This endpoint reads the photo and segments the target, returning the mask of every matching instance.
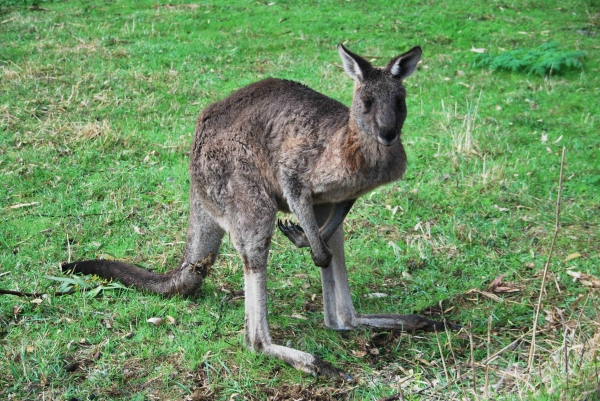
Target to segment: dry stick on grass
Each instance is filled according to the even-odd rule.
[[[471,362],[473,378],[473,388],[474,396],[476,401],[479,399],[477,389],[476,364],[475,366],[475,362],[474,351],[473,334],[472,331],[473,329],[472,322],[469,322],[469,340],[470,344]]]
[[[563,146],[559,177],[559,185],[556,205],[555,222],[555,229],[547,261],[545,265],[535,315],[533,323],[531,346],[529,354],[527,370],[532,372],[533,368],[533,360],[535,355],[536,337],[537,327],[542,300],[550,263],[554,249],[560,226],[560,210],[563,182],[563,175],[565,155],[566,148]]]
[[[492,322],[492,318],[493,317],[489,316],[488,321],[487,343],[487,358],[491,357],[490,356],[491,331]],[[484,396],[486,400],[487,399],[489,398],[489,364],[486,365],[485,374]]]
[[[567,336],[570,329],[565,325],[564,315],[561,310],[560,313],[561,323],[563,330],[563,342],[562,346],[564,353],[564,358],[565,374],[567,391],[569,388],[569,376],[568,353],[569,355],[568,346],[568,340]]]
[[[67,241],[68,259],[68,263],[72,262],[71,261],[71,252],[70,241],[68,233],[66,235]]]
[[[574,369],[578,369],[580,368],[583,361],[584,353],[588,338],[586,338],[583,343],[582,349],[580,353],[579,359],[575,366],[574,365]],[[582,315],[584,310],[587,305],[590,295],[590,293],[588,293],[585,301],[578,317],[578,326],[580,334],[584,332],[583,331],[581,327],[581,321]]]
[[[435,333],[439,351],[441,357],[446,379],[446,382],[449,382],[450,380],[445,359],[441,345],[439,338],[438,332],[436,329]]]
[[[444,310],[442,301],[439,302],[440,309],[442,313],[442,317],[444,325],[444,327],[448,341],[448,345],[450,349],[451,354],[456,367],[457,367],[457,375],[456,377],[460,376],[460,366],[457,362],[457,359],[453,350],[451,338],[448,326],[446,323],[446,320],[444,314]]]
[[[77,291],[73,290],[63,292],[47,293],[30,293],[18,291],[6,290],[0,289],[0,295],[11,295],[23,297],[28,297],[39,298],[43,296],[43,295],[50,294],[56,296],[61,296],[74,294]]]
[[[32,293],[26,293],[18,291],[6,290],[0,289],[0,295],[8,295],[23,296],[32,297],[36,297],[40,294]]]

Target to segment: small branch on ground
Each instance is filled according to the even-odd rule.
[[[470,344],[471,362],[472,370],[473,378],[472,376],[473,382],[473,390],[474,396],[476,401],[479,399],[477,391],[477,383],[476,368],[474,352],[473,331],[473,329],[472,322],[469,322],[469,340]]]
[[[533,324],[531,345],[529,355],[527,369],[528,371],[532,372],[535,353],[536,339],[537,328],[540,311],[549,268],[555,245],[560,226],[560,211],[563,183],[563,173],[566,148],[563,146],[559,177],[559,185],[556,206],[554,235],[552,241],[547,261],[545,265],[535,315]]]
[[[437,341],[438,347],[442,361],[444,371],[446,379],[446,382],[449,382],[450,380],[446,363],[441,344],[438,333],[437,329],[435,332]]]

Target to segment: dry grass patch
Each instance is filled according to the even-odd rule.
[[[476,133],[481,124],[478,121],[478,112],[482,94],[481,90],[476,101],[466,101],[466,114],[459,114],[459,109],[458,102],[455,102],[454,107],[447,106],[442,99],[442,114],[441,129],[450,134],[451,140],[451,154],[455,156],[462,156],[469,157],[473,155],[479,155]]]
[[[95,139],[102,138],[106,139],[107,137],[111,136],[112,132],[111,128],[107,120],[97,121],[89,122],[84,124],[80,123],[74,123],[72,130],[73,134],[73,138],[78,141],[87,140],[91,140]]]

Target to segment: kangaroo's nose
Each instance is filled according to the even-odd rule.
[[[378,141],[382,144],[386,146],[390,146],[391,145],[396,141],[398,137],[398,132],[394,129],[381,129],[378,136]]]

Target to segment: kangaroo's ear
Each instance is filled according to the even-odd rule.
[[[344,69],[349,76],[353,79],[358,82],[363,82],[365,78],[368,74],[372,67],[370,63],[359,56],[346,49],[340,42],[337,47],[338,52],[343,62]]]
[[[422,51],[420,47],[416,46],[407,52],[391,60],[387,65],[384,70],[390,72],[392,76],[397,77],[395,78],[403,79],[409,76],[414,72],[421,57]]]

